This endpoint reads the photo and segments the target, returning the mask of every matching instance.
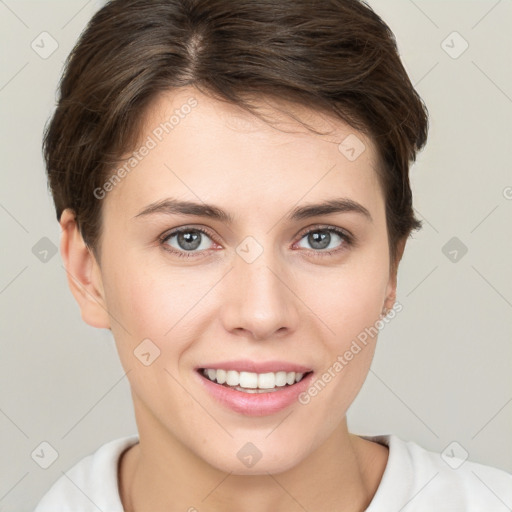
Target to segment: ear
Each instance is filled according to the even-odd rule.
[[[392,309],[396,301],[397,275],[399,263],[403,255],[407,239],[408,238],[402,238],[397,244],[395,264],[391,267],[389,279],[388,284],[386,291],[386,297],[384,306],[387,310]]]
[[[80,308],[82,318],[89,326],[100,328],[110,328],[110,320],[106,305],[100,269],[95,257],[90,248],[86,246],[77,225],[74,212],[67,208],[61,215],[60,224],[62,230],[60,248],[61,254],[67,275],[68,285]]]

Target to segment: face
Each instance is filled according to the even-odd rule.
[[[161,95],[148,112],[137,158],[101,201],[103,216],[100,271],[106,309],[121,361],[131,385],[139,431],[152,431],[159,439],[179,443],[196,456],[223,471],[244,474],[276,473],[297,465],[329,438],[341,422],[367,376],[375,346],[375,337],[355,351],[353,343],[366,328],[374,325],[394,288],[393,278],[390,274],[384,198],[375,173],[376,151],[371,141],[347,125],[307,111],[294,109],[306,122],[322,130],[331,130],[330,135],[317,135],[277,112],[273,127],[231,105],[219,103],[189,88]],[[210,372],[210,377],[254,390],[257,384],[266,392],[243,392],[209,380],[201,369],[231,371]],[[239,461],[257,451],[263,455],[253,469]],[[308,207],[329,201],[337,208],[311,211]],[[179,206],[178,202],[197,203],[196,207]]]

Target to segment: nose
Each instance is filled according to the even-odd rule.
[[[223,288],[221,292],[224,298],[221,308],[221,321],[227,331],[256,340],[265,340],[286,335],[296,330],[299,317],[299,302],[293,292],[293,284],[284,263],[280,262],[274,251],[267,249],[255,260],[250,263],[237,254],[234,258],[233,267],[222,283]]]

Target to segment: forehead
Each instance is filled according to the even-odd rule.
[[[261,211],[263,200],[274,207],[294,204],[302,198],[307,201],[342,195],[359,201],[378,205],[380,190],[376,172],[377,158],[376,147],[371,139],[339,120],[313,110],[283,102],[261,100],[258,105],[260,111],[272,119],[271,125],[233,104],[212,99],[192,87],[159,94],[144,114],[143,128],[134,151],[127,154],[116,170],[124,166],[123,177],[107,195],[106,208],[128,210],[135,216],[137,207],[170,196],[185,199],[225,204],[229,200],[235,208],[251,208]],[[290,117],[290,113],[323,134],[316,134]]]

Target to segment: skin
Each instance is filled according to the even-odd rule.
[[[359,333],[377,321],[384,307],[392,309],[396,294],[396,268],[389,263],[384,197],[375,173],[376,151],[372,141],[342,122],[296,106],[294,112],[316,128],[332,131],[327,135],[316,135],[267,104],[279,126],[273,127],[230,104],[218,102],[192,88],[160,94],[147,111],[141,141],[192,96],[199,104],[102,200],[103,228],[98,257],[84,244],[70,209],[63,212],[61,250],[71,289],[79,305],[83,320],[91,326],[111,329],[131,387],[140,443],[124,453],[119,465],[120,496],[126,511],[195,510],[202,511],[362,511],[368,506],[377,489],[387,462],[387,448],[347,432],[346,413],[367,377],[377,341],[374,337],[308,405],[297,403],[275,414],[251,418],[220,405],[199,384],[193,370],[203,363],[234,359],[283,360],[308,366],[321,376],[350,346]],[[159,214],[136,217],[148,204],[170,197],[213,204],[235,217],[232,225],[207,217]],[[205,236],[195,257],[183,258],[166,251],[158,236],[180,226],[205,227],[216,238]],[[369,210],[372,221],[357,212],[327,214],[292,222],[284,217],[297,206],[346,196]],[[358,242],[351,246],[333,234],[328,249],[343,249],[331,255],[320,254],[303,233],[307,228],[327,225],[348,230]],[[355,161],[349,161],[337,146],[348,134],[355,134],[367,147]],[[147,337],[160,349],[159,357],[146,367],[134,355],[135,348]],[[235,250],[248,235],[257,240],[264,252],[249,264]],[[245,467],[235,454],[249,441],[263,454],[252,468]],[[166,246],[179,252],[176,236]],[[399,246],[399,262],[406,241]]]

